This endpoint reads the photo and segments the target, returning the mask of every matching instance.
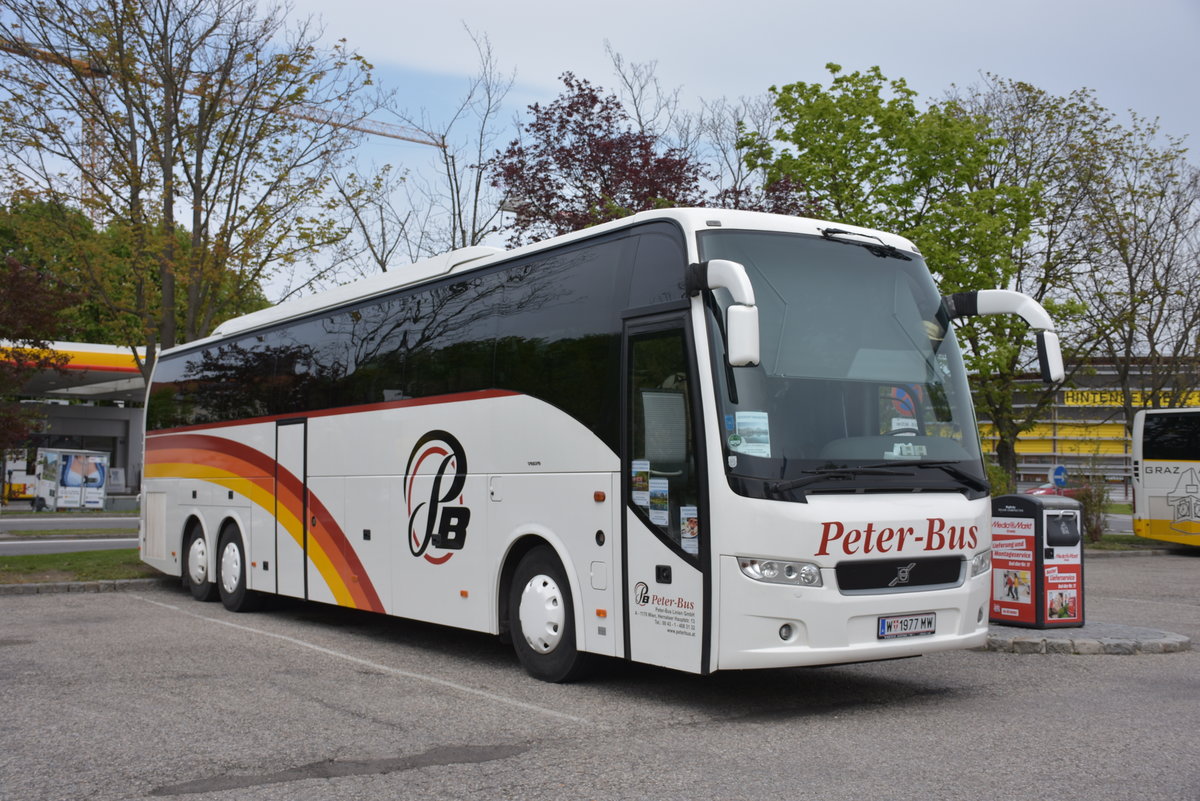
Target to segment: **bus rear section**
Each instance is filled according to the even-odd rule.
[[[1200,408],[1142,409],[1134,415],[1133,446],[1134,534],[1145,538],[1183,545],[1200,546]]]

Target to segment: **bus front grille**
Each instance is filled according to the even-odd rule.
[[[961,585],[965,577],[966,560],[961,555],[844,562],[838,564],[835,569],[839,590],[844,594],[889,593],[948,588]]]

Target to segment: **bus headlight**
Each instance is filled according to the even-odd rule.
[[[970,576],[974,577],[991,571],[991,550],[989,549],[976,554],[972,559]]]
[[[738,557],[738,564],[744,575],[756,580],[771,583],[800,586],[817,587],[822,586],[822,578],[820,568],[814,563]]]

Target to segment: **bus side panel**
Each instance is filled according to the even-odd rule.
[[[357,584],[374,586],[385,612],[395,614],[394,594],[396,585],[395,572],[391,568],[403,546],[399,533],[398,524],[402,516],[399,487],[402,479],[394,476],[350,476],[345,479],[345,532],[347,545],[352,547],[361,568],[355,572]]]
[[[179,553],[178,530],[170,525],[170,495],[165,482],[147,482],[143,492],[141,507],[141,524],[140,539],[141,559],[156,569],[168,575],[180,576],[181,568]]]
[[[616,476],[612,473],[564,473],[560,474],[516,474],[492,476],[490,510],[492,539],[488,561],[498,574],[502,561],[515,541],[526,535],[538,536],[554,548],[570,580],[579,650],[615,656],[622,638],[616,588],[620,585],[619,567],[614,559],[616,538],[614,517]]]
[[[1137,495],[1134,522],[1135,533],[1143,537],[1187,545],[1200,545],[1200,462],[1160,462],[1146,460],[1141,463],[1141,487]]]
[[[437,474],[410,476],[410,500],[395,519],[395,543],[392,553],[394,585],[392,597],[396,615],[435,623],[480,631],[494,631],[491,612],[494,606],[488,592],[491,585],[487,545],[488,525],[487,476],[472,473],[463,477],[461,492],[447,499],[445,480],[440,485]],[[397,483],[404,484],[403,478],[398,476]]]
[[[651,532],[632,511],[626,509],[628,582],[628,595],[625,600],[629,610],[630,658],[638,662],[663,666],[694,673],[702,673],[704,596],[703,573],[665,545]]]
[[[339,570],[341,560],[347,549],[343,537],[337,537],[331,533],[340,530],[341,522],[345,520],[344,509],[344,479],[337,477],[310,477],[306,486],[308,494],[307,504],[307,558],[305,562],[307,596],[309,600],[346,606],[354,606],[349,585],[356,582],[357,576],[354,570]]]

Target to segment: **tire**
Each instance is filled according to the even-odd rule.
[[[208,567],[209,563],[207,542],[201,529],[197,525],[189,529],[185,539],[181,569],[182,582],[190,590],[193,597],[198,601],[207,602],[216,600],[218,596],[217,584],[210,580]]]
[[[241,535],[236,526],[229,525],[222,530],[217,563],[217,584],[222,602],[227,609],[234,612],[253,612],[261,606],[261,596],[247,588],[245,552]]]
[[[558,558],[549,547],[540,546],[528,552],[520,561],[514,574],[509,596],[509,624],[513,646],[522,665],[531,676],[544,681],[558,683],[575,680],[585,675],[592,664],[591,655],[580,653],[577,647],[573,604],[568,581]]]

